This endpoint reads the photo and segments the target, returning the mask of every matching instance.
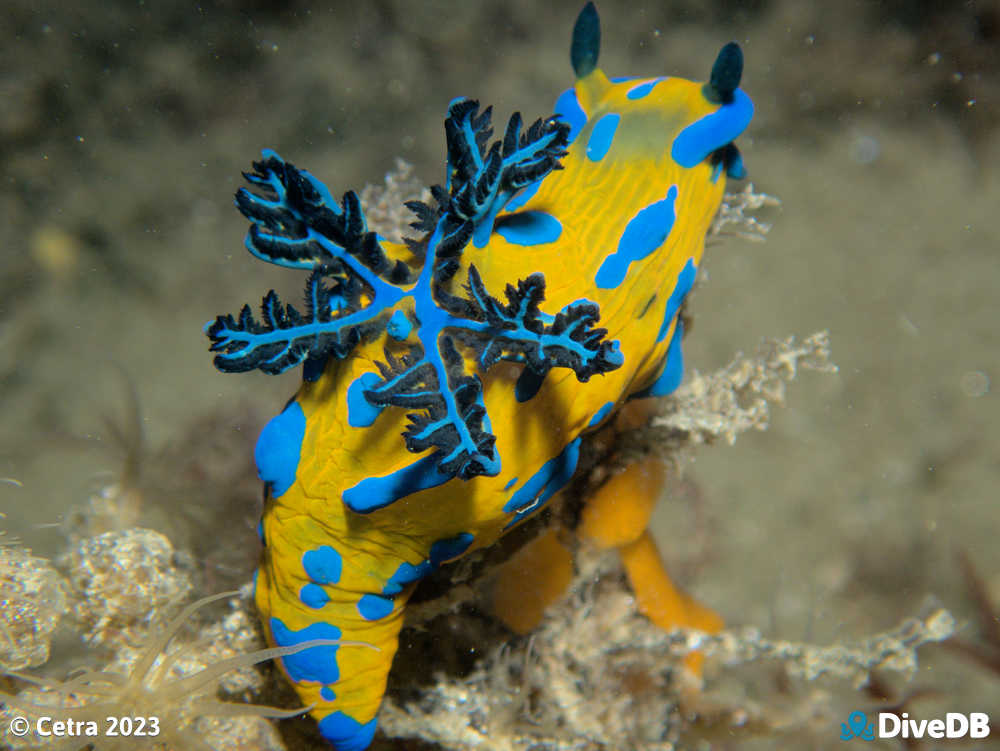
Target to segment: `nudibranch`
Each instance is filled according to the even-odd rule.
[[[668,394],[679,384],[682,372],[680,306],[694,282],[707,231],[724,195],[725,177],[743,178],[743,164],[733,142],[749,124],[754,106],[739,86],[743,54],[734,42],[722,47],[707,84],[669,77],[610,79],[597,67],[600,31],[597,10],[588,2],[575,24],[570,52],[577,83],[556,100],[555,114],[524,129],[518,113],[492,144],[491,110],[465,98],[451,102],[446,119],[447,171],[445,185],[432,188],[433,203],[409,202],[420,239],[396,245],[369,230],[357,193],[347,192],[339,203],[320,180],[268,150],[245,176],[252,189],[238,191],[235,204],[251,223],[245,247],[262,261],[309,272],[304,311],[282,303],[272,290],[264,298],[259,319],[245,305],[238,316],[220,316],[206,328],[219,370],[276,373],[303,364],[302,388],[261,433],[254,455],[267,497],[260,530],[265,549],[256,580],[256,601],[270,642],[281,647],[318,639],[331,641],[280,659],[281,667],[315,718],[322,734],[337,751],[361,751],[371,743],[407,600],[419,580],[440,565],[491,543],[542,507],[570,481],[578,464],[581,441],[631,398]],[[615,541],[642,572],[659,565],[639,515],[643,529]]]

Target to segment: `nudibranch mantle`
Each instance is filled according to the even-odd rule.
[[[361,751],[370,744],[408,597],[419,580],[443,563],[490,544],[515,524],[541,509],[575,474],[582,439],[631,397],[668,394],[679,383],[682,367],[678,311],[697,274],[707,230],[721,202],[726,176],[743,177],[743,165],[733,141],[751,121],[753,105],[738,87],[743,58],[735,43],[723,47],[706,85],[668,77],[611,80],[597,67],[599,23],[592,3],[578,17],[570,53],[577,84],[557,99],[555,115],[525,128],[515,113],[500,139],[491,144],[490,111],[465,98],[451,102],[446,120],[447,184],[433,188],[434,205],[410,202],[421,239],[396,245],[369,231],[357,194],[348,191],[338,203],[322,182],[268,150],[245,177],[256,192],[240,189],[235,204],[251,222],[245,245],[254,256],[277,265],[309,271],[304,312],[282,303],[273,291],[264,298],[259,321],[246,305],[238,316],[219,316],[207,329],[219,370],[279,373],[302,363],[304,379],[299,392],[261,434],[254,457],[268,493],[261,527],[265,551],[256,582],[256,599],[269,639],[280,646],[319,638],[368,643],[314,647],[280,661],[325,737],[339,751]]]

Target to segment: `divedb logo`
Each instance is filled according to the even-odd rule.
[[[947,713],[944,718],[913,720],[906,711],[900,714],[885,712],[878,713],[877,722],[870,722],[864,712],[852,711],[846,723],[841,723],[840,739],[845,741],[853,739],[871,741],[876,738],[931,739],[956,738],[982,739],[990,736],[989,716],[985,713]]]

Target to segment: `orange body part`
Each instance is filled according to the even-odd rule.
[[[724,622],[714,611],[699,603],[673,583],[664,565],[655,542],[648,529],[652,512],[664,486],[667,465],[657,457],[648,457],[613,476],[589,498],[583,511],[577,533],[581,539],[601,549],[617,549],[641,612],[662,630],[685,627],[711,632],[720,630]],[[561,597],[571,580],[572,566],[569,552],[558,540],[553,529],[523,547],[501,570],[494,594],[494,608],[499,617],[513,630],[521,634],[529,633],[541,621],[545,609]],[[703,659],[701,654],[690,654],[684,664],[693,674],[700,675]]]

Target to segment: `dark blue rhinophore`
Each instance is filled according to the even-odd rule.
[[[583,78],[596,68],[600,49],[600,25],[599,16],[593,2],[588,2],[580,12],[574,26],[571,44],[571,62],[575,73],[578,78]]]
[[[734,179],[745,179],[746,172],[740,152],[732,140],[746,128],[753,114],[753,104],[747,95],[738,89],[743,69],[743,55],[738,43],[730,42],[721,49],[711,71],[709,82],[704,85],[703,94],[708,101],[722,105],[717,112],[686,128],[674,142],[672,154],[683,166],[693,166],[708,155],[714,168],[712,176],[714,182],[724,170],[727,177]]]
[[[741,49],[737,43],[729,42],[721,49],[713,66],[709,81],[704,88],[704,94],[709,101],[727,104],[733,101],[733,95],[740,83],[743,70],[743,55]]]

